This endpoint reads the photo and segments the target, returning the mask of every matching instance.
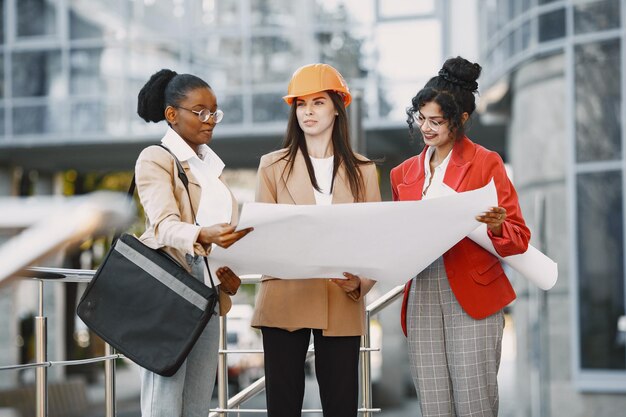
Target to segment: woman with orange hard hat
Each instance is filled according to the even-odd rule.
[[[301,415],[305,381],[305,359],[312,332],[315,346],[315,366],[324,416],[341,417],[353,417],[357,415],[358,403],[358,369],[360,338],[364,331],[365,310],[364,297],[376,282],[347,272],[342,279],[278,279],[268,276],[263,276],[251,325],[261,329],[263,335],[268,417],[292,417]],[[293,74],[284,99],[291,107],[287,129],[282,149],[265,155],[261,158],[257,178],[256,201],[266,203],[315,205],[381,201],[378,178],[375,163],[351,151],[346,107],[352,101],[349,89],[340,73],[328,64],[312,64],[301,67]]]

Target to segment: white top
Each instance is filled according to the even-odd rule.
[[[452,152],[451,150],[439,166],[435,167],[434,171],[431,175],[430,162],[436,148],[432,147],[427,148],[424,165],[425,177],[422,193],[422,200],[434,198],[445,194],[447,193],[443,190],[448,188],[443,182],[444,177]],[[432,181],[430,180],[432,175]]]
[[[333,166],[334,156],[329,156],[331,157],[321,159],[310,157],[314,171],[315,177],[320,188],[321,192],[314,189],[314,194],[316,202],[316,205],[328,205],[332,204],[332,193],[330,192],[332,183]]]
[[[181,161],[188,161],[191,172],[201,186],[201,195],[199,206],[195,207],[197,224],[201,226],[209,226],[220,223],[230,223],[232,214],[232,197],[230,191],[219,178],[225,166],[219,156],[206,145],[199,145],[197,155],[190,146],[172,129],[169,127],[161,142],[165,146]],[[210,286],[209,276],[205,265],[205,284]],[[193,244],[187,250],[189,254],[194,255]],[[213,279],[217,285],[220,281],[215,275]]]

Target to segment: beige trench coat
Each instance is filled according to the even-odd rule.
[[[201,256],[208,256],[207,248],[196,242],[201,227],[194,224],[192,209],[197,210],[200,202],[201,192],[201,187],[197,180],[191,172],[188,162],[180,161],[189,181],[188,185],[191,202],[183,183],[178,177],[178,171],[174,159],[169,152],[158,146],[150,146],[143,150],[138,157],[135,168],[135,176],[137,189],[140,201],[144,209],[146,220],[146,230],[139,239],[151,249],[162,248],[183,266],[189,270],[185,256],[187,249],[193,245],[194,253]],[[220,291],[220,314],[224,314],[230,309],[231,301],[224,291]],[[238,209],[236,201],[232,196],[233,205],[231,223],[235,223],[238,218]]]
[[[252,321],[254,327],[275,327],[292,331],[302,328],[322,329],[325,336],[356,336],[364,334],[364,297],[376,282],[362,276],[360,293],[352,298],[342,289],[328,279],[284,280],[263,276]],[[262,156],[260,163],[257,179],[256,201],[266,203],[314,205],[315,201],[313,189],[302,153],[297,154],[291,175],[287,179],[284,170],[287,161],[279,159],[286,153],[284,149]],[[369,202],[381,201],[377,171],[374,163],[359,166],[364,182],[364,201]],[[341,165],[334,182],[332,204],[351,203],[355,201],[345,174],[345,169]],[[366,158],[357,155],[361,160]]]

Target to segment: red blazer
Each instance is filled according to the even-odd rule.
[[[507,217],[502,226],[502,237],[497,237],[488,232],[496,251],[502,256],[524,253],[527,249],[531,234],[523,219],[516,192],[506,173],[503,162],[498,154],[472,142],[466,136],[456,141],[444,178],[444,183],[458,192],[473,190],[485,186],[493,177],[498,195],[498,205],[506,209]],[[468,238],[464,238],[443,255],[443,259],[450,286],[457,300],[466,313],[476,319],[483,319],[498,311],[515,299],[516,295],[497,258]],[[426,148],[420,154],[407,160],[392,170],[390,175],[394,201],[421,200],[425,177],[424,164]],[[408,296],[411,283],[411,279],[405,287],[401,321],[406,336],[406,312]]]

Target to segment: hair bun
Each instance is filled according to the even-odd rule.
[[[458,55],[457,57],[446,60],[438,74],[442,78],[450,83],[458,86],[463,89],[473,92],[478,91],[478,85],[477,80],[479,77],[482,69],[480,65],[476,63],[472,63]]]
[[[137,110],[138,115],[147,122],[158,122],[165,119],[164,113],[165,103],[165,90],[170,81],[178,74],[176,72],[168,69],[163,69],[153,74],[140,91],[138,95]]]

